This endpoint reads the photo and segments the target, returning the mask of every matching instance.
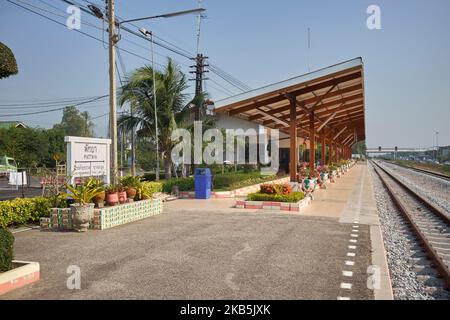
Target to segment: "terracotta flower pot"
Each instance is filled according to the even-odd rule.
[[[118,199],[121,204],[125,203],[127,200],[127,192],[125,191],[119,191],[118,194]]]
[[[74,229],[79,232],[86,232],[89,226],[89,222],[93,219],[94,215],[94,206],[93,202],[88,204],[72,204],[70,205],[71,209],[72,217],[73,221]]]
[[[102,191],[102,192],[98,194],[98,195],[93,198],[93,202],[99,207],[103,207],[104,201],[105,201],[106,195],[105,191]]]
[[[129,187],[131,188],[127,188],[126,193],[128,198],[132,200],[135,198],[137,191],[135,188]]]
[[[115,193],[110,193],[106,194],[106,201],[108,205],[109,206],[113,206],[119,203],[119,197],[118,192],[113,192]]]

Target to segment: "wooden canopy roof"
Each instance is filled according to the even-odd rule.
[[[297,115],[296,119],[298,136],[308,138],[310,133],[310,114],[314,114],[314,128],[316,136],[334,140],[338,139],[341,143],[350,145],[357,141],[365,140],[365,110],[363,62],[361,58],[357,58],[300,76],[215,102],[215,112],[223,113],[257,123],[289,133],[291,104],[295,102]]]

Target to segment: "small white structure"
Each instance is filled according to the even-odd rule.
[[[111,139],[88,138],[82,137],[66,136],[64,141],[67,143],[67,175],[71,177],[71,183],[73,184],[75,178],[84,177],[103,177],[103,181],[108,184],[110,183],[110,151]]]

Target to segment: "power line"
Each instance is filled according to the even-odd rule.
[[[65,27],[67,26],[65,24],[61,22],[44,15],[31,9],[14,2],[10,0],[6,0],[9,2],[15,5],[33,13],[53,22]],[[151,61],[151,60],[133,52],[122,48],[116,45],[117,49],[132,55],[140,58],[149,62]],[[75,31],[88,37],[103,43],[103,40],[85,32],[75,29],[72,30]],[[163,65],[155,62],[155,64],[160,66],[163,67]]]
[[[88,97],[76,99],[56,100],[47,102],[43,102],[23,103],[17,102],[6,104],[0,104],[0,109],[8,108],[27,109],[37,107],[52,107],[66,105],[68,104],[82,102],[96,97],[98,96],[91,96],[93,97]]]
[[[211,65],[208,69],[229,84],[243,92],[251,90],[249,86],[224,71],[215,65]],[[190,58],[190,52],[179,47],[159,37],[154,37],[173,46],[180,50],[175,50],[154,40],[154,43],[172,52],[180,55],[186,58]],[[67,26],[63,23],[31,9],[9,0],[7,1],[19,7],[65,27]],[[144,57],[132,51],[116,46],[120,50],[144,60],[150,62],[150,59]],[[147,41],[151,41],[149,39],[130,29],[122,26],[121,28],[127,32]],[[60,0],[66,3],[73,5],[78,5],[80,9],[89,14],[95,16],[92,12],[75,2],[64,0]],[[100,42],[104,44],[104,40],[96,37],[88,33],[75,29],[75,31]],[[124,38],[123,40],[148,50],[149,49],[142,46],[133,41]],[[103,31],[103,29],[91,24],[87,24],[90,26]],[[165,67],[163,65],[155,62],[155,64],[161,67]],[[223,89],[227,90],[229,95],[232,92],[222,86]],[[47,3],[44,0],[38,0],[43,3]],[[40,9],[50,13],[50,11],[40,8]],[[187,65],[179,62],[174,59],[174,61],[187,66]],[[88,1],[82,0],[88,3],[93,3]],[[138,26],[132,23],[136,28]],[[163,56],[162,54],[156,53],[159,55]],[[21,3],[25,3],[22,0]],[[53,6],[51,7],[55,8],[57,7]],[[52,13],[57,15],[56,13]]]
[[[53,112],[65,109],[67,106],[63,107],[62,107],[49,110],[39,111],[26,113],[18,114],[12,114],[0,115],[2,117],[22,116],[39,114]],[[105,96],[100,96],[90,100],[76,104],[75,104],[71,106],[75,107],[95,101],[99,100],[105,97],[107,97],[110,95],[103,95]]]

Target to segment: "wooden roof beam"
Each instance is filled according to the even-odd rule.
[[[331,92],[326,98],[330,98],[338,96],[342,96],[342,94],[350,93],[355,91],[362,90],[362,84],[358,84],[352,86],[335,91]],[[275,109],[271,109],[268,113],[272,115],[276,115],[276,114],[288,111],[290,105],[286,104]],[[319,97],[318,98],[314,97],[315,98],[310,98],[303,100],[306,106],[313,104],[317,101]],[[253,121],[261,118],[261,114],[255,114],[248,118],[249,121]],[[356,98],[359,97],[363,97],[361,92],[352,96]],[[316,111],[316,109],[322,108],[322,105],[318,105],[311,111]],[[333,105],[334,101],[324,103],[324,105]],[[346,97],[349,98],[351,97]]]
[[[278,118],[274,116],[269,114],[265,111],[258,107],[257,109],[259,113],[263,114],[264,116],[268,117],[273,120],[273,121],[282,125],[285,127],[289,127],[289,124],[285,121]]]
[[[294,97],[298,96],[318,90],[322,89],[338,84],[343,83],[362,78],[361,70],[347,75],[334,78],[327,81],[320,82],[313,85],[307,86],[300,89],[295,90],[291,92],[285,92]],[[279,94],[279,95],[256,102],[246,106],[230,110],[229,115],[231,116],[255,109],[259,107],[272,104],[286,99],[285,94]]]
[[[319,127],[317,130],[317,132],[320,132],[334,117],[339,113],[335,112],[332,114],[325,120],[324,121]]]

